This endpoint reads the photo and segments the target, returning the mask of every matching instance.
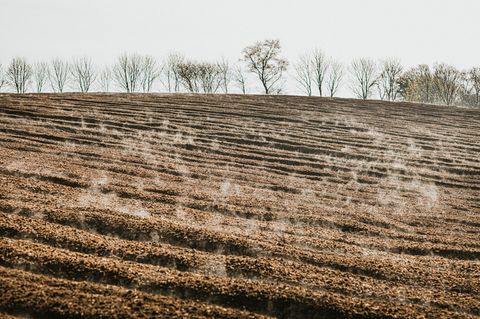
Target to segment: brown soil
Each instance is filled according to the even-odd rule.
[[[169,317],[239,318],[270,317],[293,318],[480,318],[480,111],[418,104],[281,96],[130,94],[0,94],[0,318],[31,317],[36,318]]]

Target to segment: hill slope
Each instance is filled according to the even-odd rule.
[[[316,318],[345,317],[368,318],[399,317],[461,318],[480,316],[480,111],[403,103],[277,96],[74,94],[17,95],[1,94],[0,107],[0,310],[5,317],[22,315],[60,317],[240,317],[270,316]]]

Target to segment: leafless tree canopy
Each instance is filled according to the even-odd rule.
[[[415,83],[420,94],[420,100],[427,103],[434,102],[436,98],[435,93],[433,82],[433,75],[428,65],[420,65],[417,70],[418,74],[417,83]]]
[[[154,82],[160,75],[161,74],[161,70],[156,61],[153,57],[149,56],[143,56],[142,60],[141,83],[143,92],[150,92],[152,88]]]
[[[49,72],[49,76],[51,85],[54,92],[63,92],[66,84],[68,80],[69,70],[69,66],[68,62],[61,60],[57,58],[51,62],[51,68]]]
[[[202,63],[198,65],[198,69],[203,91],[205,93],[213,93],[217,92],[221,85],[223,80],[221,70],[217,64],[206,63]]]
[[[33,67],[33,80],[35,89],[37,93],[39,93],[43,91],[47,82],[49,76],[49,72],[48,65],[46,62],[36,62]]]
[[[419,66],[410,69],[402,75],[399,79],[399,92],[403,99],[409,101],[416,101],[424,103],[432,103],[436,100],[433,82],[433,76],[429,66],[427,65],[417,65]]]
[[[252,72],[257,75],[264,89],[265,94],[269,94],[279,90],[280,89],[275,87],[281,79],[284,71],[287,69],[288,63],[284,58],[280,57],[281,47],[279,40],[266,40],[262,42],[258,42],[253,45],[248,47],[243,50],[243,60],[246,64],[250,72]]]
[[[399,78],[399,92],[404,100],[413,101],[417,101],[425,103],[438,103],[448,105],[460,104],[467,106],[474,106],[478,105],[478,90],[480,87],[478,83],[479,73],[478,69],[474,68],[467,72],[462,72],[452,66],[445,64],[435,64],[432,71],[428,65],[420,65],[410,69]]]
[[[178,65],[184,63],[185,59],[183,55],[176,53],[172,53],[167,56],[166,60],[163,65],[161,77],[160,79],[164,87],[170,92],[179,92],[181,83],[180,77],[178,73]]]
[[[142,68],[142,56],[135,54],[128,55],[123,53],[118,59],[116,63],[113,68],[113,76],[116,83],[121,89],[129,93],[133,92],[137,92],[140,88],[141,84]]]
[[[199,71],[196,64],[193,62],[184,62],[177,65],[177,73],[182,84],[187,91],[194,93],[198,93],[200,90],[200,86]]]
[[[200,62],[186,61],[188,62],[181,63],[177,65],[178,70],[177,71],[181,82],[186,90],[193,93],[197,93],[201,91],[205,93],[213,93],[217,92],[221,85],[222,81],[222,76],[221,71],[217,64],[204,62],[198,63]]]
[[[0,67],[0,89],[6,85],[17,92],[26,92],[30,87],[37,92],[44,92],[48,80],[54,92],[63,92],[67,84],[76,91],[89,92],[95,83],[97,88],[105,92],[110,91],[114,82],[114,91],[123,90],[127,92],[151,92],[158,80],[168,92],[185,91],[199,93],[229,93],[233,85],[245,95],[252,76],[259,79],[265,94],[278,94],[283,92],[284,74],[289,63],[281,55],[281,48],[279,40],[264,40],[243,49],[240,64],[232,64],[225,58],[213,63],[190,60],[177,53],[169,54],[161,64],[154,57],[135,54],[122,54],[112,66],[96,70],[91,59],[85,57],[73,60],[71,64],[57,58],[48,63],[38,62],[31,66],[22,58],[14,58],[8,66]],[[450,65],[438,63],[431,66],[423,64],[405,70],[398,59],[392,58],[378,62],[368,58],[354,59],[348,68],[332,58],[327,58],[321,50],[316,49],[299,57],[293,64],[292,76],[306,96],[312,96],[317,90],[320,96],[327,95],[334,98],[344,81],[345,74],[348,70],[351,88],[356,97],[364,99],[370,98],[375,93],[380,99],[394,101],[399,100],[450,105],[480,107],[480,67],[474,67],[468,70],[460,70]]]
[[[440,99],[442,103],[448,105],[452,105],[455,101],[460,88],[460,82],[463,74],[453,67],[445,64],[435,64],[434,69],[433,76],[435,88]]]
[[[108,92],[110,89],[110,87],[112,79],[112,72],[110,68],[109,67],[105,67],[101,72],[98,79],[98,83],[99,89],[103,92]]]
[[[230,83],[232,79],[232,73],[230,63],[224,58],[219,62],[217,63],[217,67],[220,73],[220,81],[221,81],[220,85],[223,90],[224,94],[228,94],[228,88]]]
[[[2,88],[5,83],[5,76],[4,72],[3,67],[0,63],[0,89]]]
[[[33,72],[31,65],[28,64],[25,58],[13,58],[7,70],[7,74],[6,75],[8,83],[15,89],[17,93],[25,93],[30,82]]]
[[[244,70],[241,66],[238,66],[234,69],[233,74],[233,79],[237,86],[241,91],[244,95],[247,92],[246,87],[247,78],[246,74]]]
[[[71,65],[70,70],[74,84],[81,92],[88,92],[96,78],[95,69],[92,62],[90,58],[86,57],[75,59]]]
[[[334,97],[337,92],[343,78],[344,69],[342,64],[336,61],[331,61],[327,72],[326,81],[326,86],[330,97]]]
[[[297,62],[293,64],[294,71],[295,73],[294,77],[297,82],[304,93],[311,97],[312,93],[312,84],[314,76],[314,64],[311,58],[308,54],[305,54],[300,57]]]
[[[480,67],[475,67],[471,69],[470,69],[467,74],[467,78],[472,89],[473,97],[474,97],[473,102],[474,106],[480,107]]]
[[[400,88],[399,82],[403,69],[401,62],[397,59],[390,59],[383,62],[382,65],[381,72],[378,78],[377,85],[380,97],[383,100],[395,101],[397,99]]]
[[[370,59],[366,58],[359,58],[361,59],[356,59],[352,62],[350,70],[352,77],[352,88],[355,95],[359,98],[365,99],[369,98],[372,94],[372,90],[377,81],[376,69],[376,65],[374,61]]]
[[[325,77],[326,77],[329,66],[329,62],[327,58],[324,53],[320,50],[316,48],[313,52],[312,59],[314,76],[314,80],[316,84],[317,88],[319,92],[319,96],[323,96],[323,88]]]

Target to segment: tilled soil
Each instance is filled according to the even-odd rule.
[[[37,318],[143,318],[147,317],[184,318],[244,318],[267,317],[300,318],[480,318],[480,111],[418,104],[284,96],[156,94],[67,94],[0,94],[0,318],[32,317]]]

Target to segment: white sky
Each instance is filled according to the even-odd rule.
[[[284,55],[292,62],[299,54],[317,47],[323,49],[326,54],[334,57],[347,64],[354,58],[366,56],[378,59],[389,57],[399,57],[406,66],[424,63],[432,64],[437,61],[450,63],[462,69],[480,64],[480,0],[336,0],[325,1],[305,0],[244,0],[240,1],[214,0],[158,0],[0,0],[0,63],[7,64],[12,56],[24,56],[30,61],[49,60],[53,57],[70,58],[77,56],[88,55],[101,64],[112,62],[122,52],[146,53],[160,58],[174,50],[192,58],[216,60],[223,56],[233,62],[237,61],[243,48],[258,40],[276,38],[281,40]]]

